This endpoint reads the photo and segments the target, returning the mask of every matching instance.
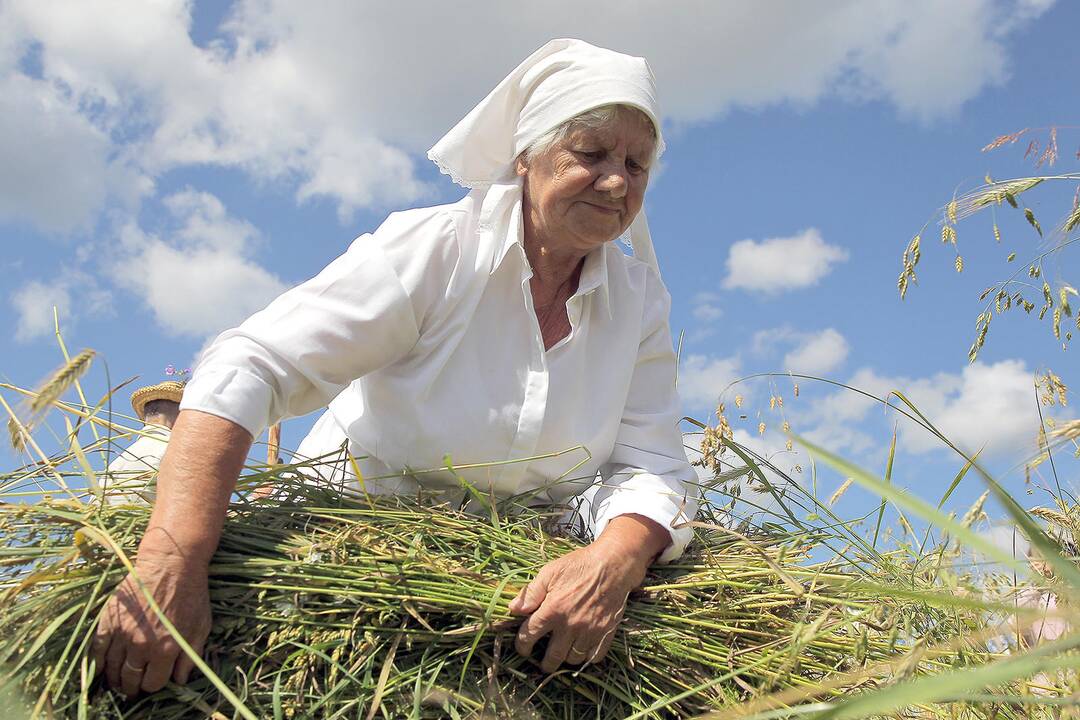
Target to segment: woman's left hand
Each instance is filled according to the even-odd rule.
[[[594,663],[603,659],[612,644],[630,592],[642,582],[649,564],[663,546],[649,541],[648,533],[659,529],[659,543],[666,543],[670,537],[667,532],[651,521],[620,517],[613,520],[603,535],[591,545],[577,549],[544,565],[534,580],[511,601],[509,609],[513,615],[529,615],[520,627],[515,645],[520,654],[528,656],[539,639],[551,634],[541,666],[543,672],[552,673],[565,661],[573,664]],[[633,525],[645,527],[644,522],[656,527],[638,531]]]

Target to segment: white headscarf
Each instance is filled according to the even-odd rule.
[[[597,47],[576,39],[557,39],[547,43],[527,58],[497,85],[495,89],[429,150],[428,157],[457,184],[470,188],[515,184],[514,161],[530,145],[545,133],[583,112],[609,104],[624,104],[640,109],[653,121],[657,136],[657,158],[664,149],[655,79],[645,59]],[[630,225],[630,241],[636,257],[658,269],[643,207]],[[489,198],[503,210],[503,220],[508,223],[512,214],[504,202]]]

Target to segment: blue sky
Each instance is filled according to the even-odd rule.
[[[1076,171],[1080,102],[1074,90],[1080,5],[1050,0],[926,2],[637,3],[545,4],[326,3],[315,9],[285,2],[5,3],[0,9],[0,312],[0,377],[30,387],[60,362],[51,330],[51,307],[59,306],[69,347],[94,347],[101,355],[89,385],[138,375],[156,382],[167,364],[188,365],[211,335],[259,308],[276,293],[309,277],[394,209],[451,201],[463,194],[425,161],[424,151],[522,58],[551,37],[574,36],[647,57],[655,69],[667,115],[667,153],[646,197],[650,221],[673,304],[672,330],[685,332],[680,379],[686,413],[706,420],[729,381],[748,374],[792,370],[854,384],[873,392],[905,391],[968,449],[985,445],[988,463],[1022,494],[1022,473],[1007,472],[1034,450],[1037,414],[1030,382],[1047,365],[1073,385],[1080,377],[1043,322],[1013,314],[997,320],[976,365],[966,362],[982,288],[1012,272],[1004,256],[1015,249],[1020,263],[1038,253],[1038,240],[1016,212],[998,211],[1004,243],[995,247],[988,217],[975,217],[958,225],[964,273],[953,270],[955,252],[938,241],[940,208],[957,191],[978,186],[987,172],[998,179],[1034,173],[1024,140],[989,154],[979,149],[1003,132],[1060,125],[1058,173]],[[879,469],[896,417],[827,387],[781,380],[743,383],[724,397],[729,408],[743,394],[745,421],[729,412],[740,438],[769,454],[783,449],[780,423],[870,467]],[[934,500],[959,466],[956,459],[902,424],[897,481]],[[1074,182],[1035,191],[1026,199],[1046,229],[1063,219],[1077,186]],[[918,284],[901,303],[895,290],[901,251],[928,220]],[[1052,285],[1077,281],[1075,253],[1065,253],[1044,271]],[[295,445],[313,418],[287,422],[285,443]],[[958,505],[971,502],[983,490],[973,481],[958,492]],[[779,453],[781,467],[807,464],[800,453]],[[827,495],[841,480],[823,473],[820,486]],[[1064,464],[1061,478],[1075,487],[1076,467]],[[784,396],[785,406],[769,412],[769,395]],[[1072,407],[1046,412],[1069,418]]]

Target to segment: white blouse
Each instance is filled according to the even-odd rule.
[[[587,255],[576,294],[567,303],[571,333],[546,352],[534,311],[529,284],[532,272],[523,249],[519,186],[497,198],[476,189],[458,203],[391,214],[374,233],[363,235],[316,277],[290,290],[236,328],[223,333],[208,347],[186,388],[181,406],[232,420],[257,437],[270,423],[325,407],[349,440],[368,492],[410,492],[419,485],[430,490],[460,490],[463,478],[483,494],[503,498],[524,494],[532,504],[561,504],[601,480],[589,510],[589,523],[597,537],[612,517],[635,512],[668,527],[673,539],[659,561],[677,559],[693,532],[688,528],[672,528],[697,513],[697,478],[683,450],[675,385],[675,359],[668,322],[670,298],[655,270],[608,243]],[[515,203],[513,229],[501,238],[484,221],[490,203]]]

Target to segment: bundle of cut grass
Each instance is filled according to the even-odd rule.
[[[517,620],[508,616],[507,603],[545,562],[572,549],[577,541],[544,533],[536,513],[481,517],[401,499],[352,497],[298,484],[288,500],[235,503],[211,568],[211,596],[215,625],[205,655],[214,674],[129,702],[95,684],[85,656],[102,604],[126,572],[122,554],[131,558],[149,514],[147,507],[86,504],[70,500],[0,504],[0,560],[4,569],[0,610],[0,659],[8,677],[18,678],[36,705],[58,717],[156,717],[390,718],[459,717],[572,718],[683,717],[734,706],[749,697],[805,688],[807,697],[835,696],[896,677],[928,672],[979,659],[978,643],[949,642],[970,632],[976,616],[866,590],[857,571],[807,561],[816,538],[777,530],[748,539],[724,528],[702,528],[687,554],[675,565],[657,568],[630,601],[611,653],[603,663],[546,674],[512,650]]]

